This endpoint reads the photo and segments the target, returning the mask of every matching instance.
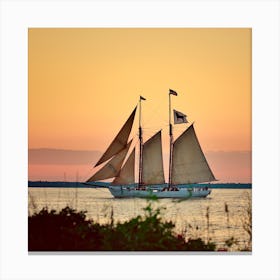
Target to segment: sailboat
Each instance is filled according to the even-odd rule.
[[[196,197],[206,197],[211,193],[211,189],[204,186],[200,188],[199,183],[211,182],[216,180],[209,166],[202,150],[195,132],[193,123],[187,127],[183,133],[174,141],[173,136],[173,127],[171,115],[171,95],[177,95],[176,91],[169,89],[169,132],[170,142],[169,165],[168,183],[165,182],[164,175],[162,148],[162,135],[161,130],[157,132],[144,143],[141,122],[141,102],[146,99],[140,95],[138,104],[134,109],[129,117],[117,135],[104,153],[95,165],[95,167],[101,166],[101,168],[90,177],[85,183],[98,186],[98,182],[102,180],[113,178],[113,181],[107,184],[108,189],[115,198],[125,198],[132,197],[147,198],[153,196],[159,198],[177,198],[182,199]],[[138,182],[135,181],[135,163],[136,159],[135,148],[131,146],[133,142],[129,138],[133,125],[136,113],[137,107],[139,107],[139,147]],[[186,115],[173,109],[174,119],[173,124],[187,123]],[[130,154],[128,155],[129,150],[131,150]]]

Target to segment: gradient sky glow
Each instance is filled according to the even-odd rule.
[[[232,157],[232,152],[238,155],[251,152],[251,29],[243,28],[204,28],[177,29],[135,28],[63,29],[30,28],[28,36],[29,124],[29,149],[45,148],[104,151],[136,105],[140,94],[148,100],[143,103],[143,115],[144,141],[158,129],[163,128],[163,134],[168,134],[168,88],[178,91],[178,97],[172,97],[172,106],[187,115],[189,122],[195,122],[195,128],[202,148],[209,156],[209,162],[216,176],[226,182],[251,182],[251,158]],[[40,169],[40,165],[29,162],[29,180],[53,178],[54,173],[53,164]],[[185,129],[185,124],[175,126],[176,136]],[[60,169],[70,173],[76,168],[67,169],[67,165],[60,164]],[[167,152],[168,136],[163,140],[164,152]],[[137,124],[132,134],[137,135]],[[58,178],[63,179],[63,171]],[[227,167],[235,170],[230,173]],[[219,162],[218,154],[222,155]]]

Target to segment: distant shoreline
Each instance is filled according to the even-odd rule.
[[[102,188],[107,188],[109,184],[107,183],[102,182],[98,182],[98,186],[93,186],[89,185],[79,182],[69,182],[57,181],[53,182],[47,181],[28,181],[28,187],[31,188],[97,188],[95,187]],[[198,186],[201,187],[206,186],[213,189],[252,189],[252,184],[250,183],[217,183],[215,184],[190,184],[189,187],[194,187]]]

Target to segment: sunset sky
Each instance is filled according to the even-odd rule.
[[[99,28],[95,29],[50,29],[30,28],[28,34],[28,103],[29,163],[29,180],[64,180],[67,173],[67,179],[72,180],[79,174],[79,179],[84,180],[89,176],[92,165],[107,147],[137,104],[140,95],[148,99],[142,103],[144,141],[162,127],[166,136],[163,140],[164,154],[168,155],[168,88],[178,91],[178,96],[172,96],[172,107],[186,114],[190,123],[195,121],[195,127],[201,146],[216,177],[223,182],[251,182],[251,29],[241,28],[173,29],[157,28],[139,29],[130,28],[116,29]],[[62,150],[76,151],[69,156],[69,162],[59,160]],[[179,135],[185,128],[185,124],[175,125],[175,136]],[[84,151],[97,151],[92,160],[86,159]],[[137,123],[131,136],[137,135]],[[52,161],[47,155],[49,151],[53,154]],[[46,147],[51,150],[35,150]],[[84,159],[79,160],[82,154]]]

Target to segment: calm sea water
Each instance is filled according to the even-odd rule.
[[[175,229],[178,234],[183,233],[188,238],[195,238],[202,237],[205,241],[210,240],[216,242],[219,248],[226,248],[225,241],[233,236],[237,242],[229,249],[233,251],[241,249],[248,244],[250,238],[248,233],[244,230],[244,226],[249,220],[249,215],[251,207],[251,189],[213,189],[210,195],[206,198],[192,199],[181,201],[169,199],[161,199],[152,203],[154,208],[163,208],[161,212],[163,219],[168,221],[172,220],[176,225]],[[86,210],[87,217],[101,223],[109,222],[112,209],[114,214],[114,220],[122,222],[138,215],[145,214],[143,209],[147,204],[147,200],[138,198],[120,199],[114,199],[107,189],[77,188],[28,188],[29,200],[29,204],[28,209],[29,215],[39,211],[44,207],[59,210],[66,206],[70,206],[78,210]]]

